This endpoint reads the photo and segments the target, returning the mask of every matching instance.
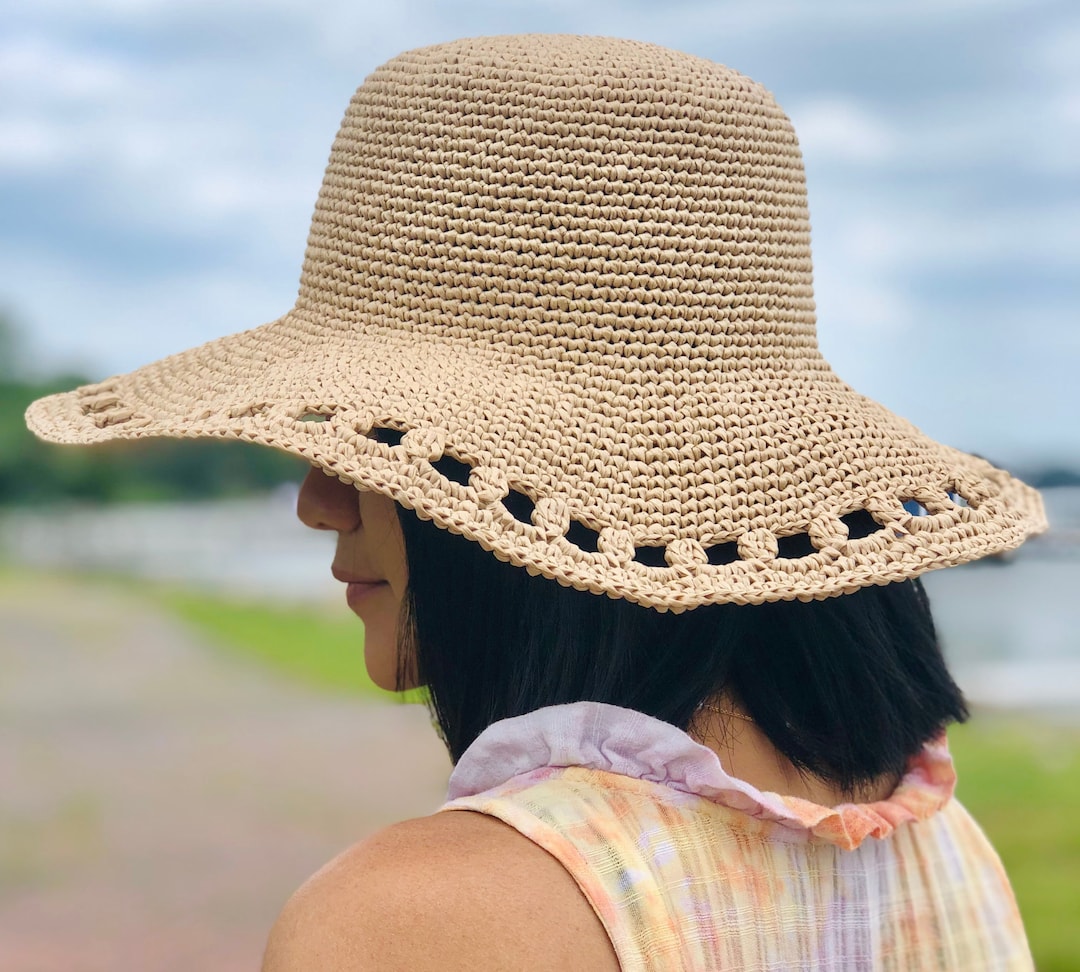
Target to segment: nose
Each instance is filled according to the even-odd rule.
[[[355,487],[338,479],[335,475],[326,473],[318,468],[312,468],[304,479],[297,501],[297,515],[301,522],[313,529],[349,533],[360,525],[359,494]]]

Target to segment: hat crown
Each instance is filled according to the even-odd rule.
[[[498,346],[562,352],[565,367],[585,367],[599,355],[618,368],[640,361],[625,348],[639,340],[670,365],[704,359],[729,368],[791,355],[816,358],[809,222],[801,157],[792,125],[764,87],[721,65],[644,43],[558,35],[473,39],[407,52],[377,69],[355,93],[336,139],[312,224],[297,310],[311,312],[323,326],[354,322],[455,333]]]

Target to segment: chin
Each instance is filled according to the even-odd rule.
[[[369,677],[374,684],[381,689],[392,692],[400,690],[397,683],[398,673],[396,643],[388,646],[382,643],[382,639],[373,638],[365,640],[364,656],[366,669]]]
[[[396,677],[387,677],[382,673],[372,673],[369,668],[368,673],[371,680],[374,684],[378,688],[388,692],[396,692],[400,691],[396,683]]]

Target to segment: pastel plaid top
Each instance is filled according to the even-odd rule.
[[[464,754],[451,777],[447,810],[473,810],[499,818],[554,856],[569,871],[603,923],[624,972],[703,970],[973,970],[1029,970],[1034,968],[1015,901],[999,859],[973,820],[952,796],[955,776],[944,739],[923,749],[888,800],[826,808],[801,799],[762,792],[725,772],[716,754],[671,725],[636,712],[598,703],[585,702],[547,708],[490,726]]]

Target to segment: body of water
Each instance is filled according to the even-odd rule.
[[[278,493],[260,498],[209,503],[9,512],[0,518],[0,550],[10,562],[46,569],[99,570],[191,585],[218,592],[279,600],[343,602],[342,587],[328,574],[334,548],[334,535],[304,529],[295,518],[295,488],[284,488]],[[1056,489],[1045,493],[1052,526],[1049,534],[1031,541],[1005,561],[992,560],[925,575],[941,636],[956,677],[974,703],[1007,708],[1057,708],[1080,715],[1080,489]]]

